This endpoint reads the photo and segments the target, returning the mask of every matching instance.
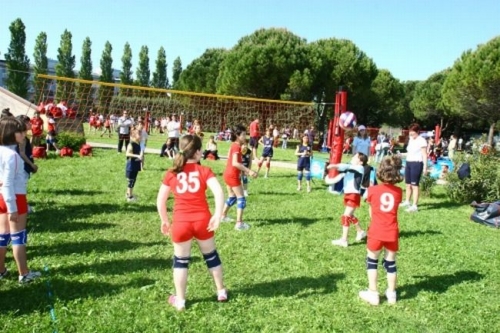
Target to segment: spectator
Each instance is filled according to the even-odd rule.
[[[126,150],[129,145],[130,139],[130,131],[133,125],[133,123],[132,119],[128,116],[127,110],[123,111],[123,115],[118,120],[118,153],[122,152],[123,145],[125,144],[125,148]]]
[[[358,153],[361,153],[367,156],[369,156],[370,144],[371,141],[369,136],[367,134],[366,128],[363,124],[358,127],[358,134],[354,139],[352,145],[353,150],[352,153],[354,155]]]

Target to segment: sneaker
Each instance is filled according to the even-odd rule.
[[[264,178],[268,178],[268,174],[266,173],[264,176]]]
[[[309,187],[307,187],[307,193],[310,193],[311,192],[311,188]]]
[[[137,197],[133,196],[129,196],[131,197],[127,197],[127,202],[135,202],[137,201]]]
[[[235,230],[240,231],[244,231],[249,229],[250,227],[250,225],[244,222],[237,222],[235,226]]]
[[[244,190],[244,196],[247,197],[248,197],[248,191]]]
[[[9,273],[7,268],[4,269],[6,270],[2,273],[0,273],[0,280],[4,278],[5,277],[7,277]]]
[[[417,212],[418,210],[417,206],[416,205],[412,205],[406,209],[406,212],[412,213],[413,212]]]
[[[363,300],[372,305],[379,305],[380,300],[378,292],[373,291],[369,290],[359,291],[359,297]]]
[[[170,295],[168,299],[168,303],[171,305],[177,309],[175,310],[181,311],[185,310],[185,300],[178,300],[176,296],[174,295]]]
[[[22,284],[30,283],[31,282],[37,278],[41,276],[41,273],[36,271],[29,271],[28,274],[20,276],[19,277],[19,283]]]
[[[220,302],[226,302],[228,299],[227,291],[226,289],[222,289],[217,292],[217,301]]]
[[[365,239],[367,235],[365,231],[359,231],[361,232],[357,232],[356,239],[356,241],[360,241],[364,239],[364,237]]]
[[[338,240],[332,240],[332,245],[334,245],[342,247],[348,247],[348,242],[346,240],[340,239],[336,239]]]
[[[396,304],[397,298],[397,296],[396,291],[392,291],[386,290],[385,294],[389,305],[390,303],[391,305]]]
[[[298,186],[297,189],[297,191],[301,191],[301,186]]]
[[[410,206],[410,203],[407,201],[402,202],[399,206],[401,208],[406,208]]]
[[[222,218],[221,217],[221,222],[234,222],[234,219],[231,218],[227,216],[226,216]]]

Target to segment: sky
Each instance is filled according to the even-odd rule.
[[[257,29],[274,27],[285,28],[310,42],[320,39],[335,38],[351,40],[374,61],[379,69],[387,69],[399,80],[424,80],[434,73],[451,66],[463,52],[500,35],[500,0],[490,0],[297,0],[120,0],[56,0],[44,1],[22,0],[0,0],[1,5],[0,36],[0,58],[4,60],[10,41],[9,24],[17,18],[21,18],[25,24],[27,37],[26,52],[32,58],[36,36],[43,31],[48,35],[48,57],[56,59],[61,35],[66,28],[72,33],[73,52],[76,56],[76,70],[80,67],[81,50],[84,39],[88,36],[92,42],[92,56],[94,71],[98,71],[101,56],[106,40],[113,45],[113,67],[120,69],[124,44],[129,41],[133,52],[133,70],[137,67],[138,54],[142,45],[148,45],[151,71],[153,73],[157,52],[162,45],[166,50],[169,78],[174,59],[179,56],[184,68],[208,48],[231,48],[244,36],[251,34]]]

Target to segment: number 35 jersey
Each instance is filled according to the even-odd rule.
[[[207,182],[210,178],[215,177],[214,173],[210,168],[193,163],[189,163],[184,166],[183,172],[176,174],[168,170],[163,180],[163,184],[170,187],[174,197],[173,216],[174,223],[208,221],[211,216],[206,196]]]
[[[398,208],[402,200],[403,193],[401,188],[397,186],[389,184],[380,184],[368,188],[367,201],[371,207],[371,221],[367,236],[380,241],[392,242],[397,240],[399,236],[398,217]]]

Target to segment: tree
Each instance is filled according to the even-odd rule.
[[[403,85],[387,70],[383,69],[378,71],[378,73],[371,86],[371,90],[374,94],[373,105],[369,109],[370,112],[365,115],[366,123],[378,126],[385,124],[393,126],[401,125],[401,116],[403,112],[403,108],[401,102],[403,95]]]
[[[178,57],[174,60],[172,72],[173,70],[172,79],[172,85],[174,89],[178,89],[178,83],[180,78],[183,71],[182,64],[180,57]]]
[[[13,93],[24,98],[28,98],[30,70],[30,62],[28,56],[26,55],[25,48],[26,39],[25,26],[21,19],[19,18],[13,21],[9,27],[11,34],[11,39],[7,53],[5,54],[5,58],[8,72],[8,76],[6,80],[7,89]]]
[[[47,97],[48,93],[48,88],[45,80],[38,77],[39,74],[48,74],[47,41],[47,36],[45,32],[41,32],[37,37],[35,44],[34,52],[33,56],[34,62],[33,70],[34,74],[34,99],[35,103],[42,101]]]
[[[208,49],[198,58],[194,60],[183,70],[181,70],[180,76],[177,80],[176,90],[177,89],[188,91],[208,93],[216,93],[216,84],[220,71],[220,67],[228,50],[219,48],[220,49],[213,49]]]
[[[92,80],[93,78],[92,74],[92,70],[91,49],[92,43],[89,37],[85,37],[87,38],[84,40],[82,48],[81,63],[79,74],[79,78],[85,80]]]
[[[60,77],[74,78],[75,76],[74,70],[75,64],[75,57],[72,53],[72,35],[66,28],[61,37],[60,46],[58,49],[58,57],[57,55],[58,62],[56,66],[56,75]],[[73,91],[72,87],[73,85],[71,82],[58,80],[57,84],[56,99],[59,100],[64,100],[72,97]]]
[[[167,62],[165,48],[161,47],[158,52],[158,54],[156,62],[156,69],[154,73],[153,72],[152,86],[156,88],[161,88],[165,89],[168,87],[167,66]]]
[[[145,87],[149,86],[150,82],[150,71],[149,64],[148,47],[146,46],[142,46],[139,55],[139,63],[138,67],[136,71],[136,81],[139,86],[145,86]]]
[[[101,82],[110,83],[114,82],[112,62],[113,62],[112,55],[112,47],[111,42],[107,41],[104,48],[101,59],[100,63],[101,73],[99,80]],[[101,112],[108,110],[114,91],[114,86],[100,85],[99,90],[99,107]]]
[[[120,74],[120,78],[121,84],[128,85],[132,85],[133,83],[133,79],[132,77],[133,73],[131,69],[132,69],[132,51],[129,43],[127,42],[124,47],[123,55],[121,59],[122,61],[122,70]]]

